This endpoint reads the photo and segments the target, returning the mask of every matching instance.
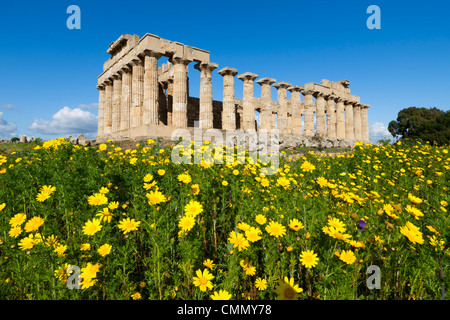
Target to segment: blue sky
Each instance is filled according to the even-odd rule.
[[[211,61],[219,64],[219,69],[213,72],[213,99],[222,101],[222,78],[216,71],[225,66],[235,67],[241,73],[249,71],[265,77],[301,85],[326,79],[333,81],[349,79],[352,94],[360,96],[362,102],[371,105],[369,112],[370,133],[372,140],[384,137],[389,122],[395,119],[399,110],[410,106],[438,108],[449,111],[450,67],[450,27],[448,23],[450,3],[442,0],[416,1],[355,0],[337,1],[289,1],[152,1],[83,1],[79,0],[63,1],[0,1],[0,139],[23,135],[48,139],[83,132],[89,136],[95,137],[98,95],[96,78],[102,71],[102,66],[109,56],[106,52],[108,45],[122,34],[139,34],[152,33],[166,39],[209,50]],[[370,4],[381,8],[381,30],[369,30],[365,22],[371,15],[365,12]],[[71,4],[81,8],[81,30],[69,30],[65,24],[70,15],[66,11]],[[192,67],[189,70],[191,96],[199,97],[199,72]],[[236,97],[242,98],[242,82],[236,79]],[[255,84],[255,95],[260,97],[260,86]],[[276,100],[276,92],[274,88],[272,98]]]

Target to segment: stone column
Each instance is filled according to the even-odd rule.
[[[349,101],[346,101],[345,104],[345,139],[350,140],[354,140],[353,118],[353,103]]]
[[[187,59],[179,58],[172,58],[174,72],[173,81],[174,79],[173,90],[172,120],[172,125],[178,127],[187,127],[187,105],[188,101],[187,80],[187,65],[192,61]]]
[[[243,82],[243,126],[242,128],[244,131],[249,130],[255,130],[255,117],[254,94],[254,80],[259,76],[253,73],[247,72],[238,76],[238,79],[242,80]]]
[[[200,79],[200,85],[199,108],[199,122],[200,128],[213,128],[213,102],[212,85],[212,81],[211,72],[219,66],[215,63],[203,62],[195,65],[194,68],[200,71],[201,78]]]
[[[105,94],[103,106],[103,131],[105,135],[110,135],[112,132],[112,108],[113,90],[113,86],[111,81],[109,80],[104,81],[105,87]]]
[[[277,89],[277,100],[279,104],[279,108],[277,114],[277,129],[280,134],[289,134],[288,121],[288,113],[287,92],[287,88],[291,86],[291,84],[283,81],[273,84],[273,86]]]
[[[112,114],[112,133],[116,132],[120,130],[120,116],[121,104],[122,82],[122,76],[120,72],[117,74],[113,75],[113,93]]]
[[[133,128],[142,125],[143,104],[144,86],[144,63],[139,59],[137,58],[131,62],[132,72],[132,106],[130,114],[131,122],[130,126]]]
[[[336,106],[335,104],[336,110],[336,137],[338,138],[345,139],[346,137],[346,130],[344,102],[344,99],[340,97],[336,97]]]
[[[361,127],[361,105],[363,104],[357,103],[356,103],[353,108],[353,113],[354,119],[353,118],[354,133],[354,140],[357,141],[363,141]]]
[[[336,120],[335,105],[335,101],[334,103],[335,96],[331,95],[327,95],[329,96],[326,96],[326,103],[327,123],[327,132],[326,136],[330,138],[336,138]]]
[[[172,126],[173,126],[172,122],[173,106],[173,78],[169,78],[167,82],[167,125]]]
[[[104,110],[105,90],[105,84],[101,84],[96,86],[99,91],[99,95],[98,112],[98,131],[97,136],[101,137],[102,136],[104,135],[104,114],[103,110]]]
[[[316,131],[317,135],[321,137],[325,137],[326,135],[325,111],[325,108],[326,104],[324,94],[320,92],[316,93]]]
[[[369,137],[368,115],[368,109],[370,106],[371,105],[363,104],[361,110],[361,124],[362,138],[365,143],[369,143],[370,142]]]
[[[302,93],[304,96],[304,136],[308,136],[310,137],[314,136],[314,109],[313,94],[314,92],[310,90],[302,89]]]
[[[159,98],[158,70],[158,60],[162,54],[147,50],[144,53],[144,84],[143,101],[142,120],[142,124],[158,124]]]
[[[271,130],[272,118],[273,117],[271,103],[272,102],[271,95],[271,85],[276,82],[276,80],[268,77],[264,77],[256,81],[261,87],[261,104],[260,109],[261,111],[259,117],[260,125],[260,129],[269,131]]]
[[[130,113],[132,105],[132,80],[131,69],[129,66],[125,66],[121,69],[122,71],[122,85],[121,102],[121,106],[120,115],[121,113],[120,122],[120,130],[126,130],[130,128]]]
[[[223,77],[223,96],[222,119],[222,130],[236,130],[236,114],[235,101],[234,78],[238,72],[236,69],[229,67],[225,67],[217,72]]]
[[[302,106],[301,97],[300,93],[303,88],[304,87],[297,85],[288,88],[287,90],[291,92],[291,123],[289,126],[291,134],[302,135]]]

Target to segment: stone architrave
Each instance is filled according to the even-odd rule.
[[[260,129],[269,131],[271,130],[272,118],[273,117],[271,103],[272,102],[271,95],[271,85],[276,82],[276,80],[268,77],[264,77],[256,81],[261,87],[261,100],[259,120],[260,124],[259,125]]]
[[[314,92],[310,90],[303,89],[302,92],[304,96],[304,136],[310,137],[314,136],[314,107],[313,96]]]
[[[325,105],[326,107],[325,97],[323,93],[319,92],[316,95],[316,131],[317,135],[321,137],[325,137],[326,135],[326,130],[325,111]]]
[[[354,140],[357,141],[363,141],[362,133],[361,128],[361,105],[360,103],[356,103],[353,108],[353,112],[354,120],[353,118],[354,134]]]
[[[235,68],[225,67],[217,72],[223,77],[223,98],[222,121],[222,130],[236,130],[236,114],[235,99],[234,78],[238,72]]]
[[[188,99],[187,76],[187,67],[191,60],[180,58],[174,58],[172,57],[171,61],[173,64],[174,75],[173,76],[173,93],[172,116],[172,125],[176,127],[187,127],[187,107]]]
[[[144,65],[142,61],[138,58],[131,61],[132,73],[132,106],[130,114],[131,122],[130,127],[134,128],[142,125],[143,104],[144,86]]]
[[[126,130],[130,128],[130,113],[132,106],[132,81],[131,68],[125,64],[122,69],[122,91],[121,95],[120,124],[120,130]]]
[[[290,129],[291,134],[299,135],[303,135],[302,128],[302,109],[301,94],[301,90],[304,89],[302,86],[296,85],[288,88],[287,90],[291,92],[291,118],[290,124],[288,120],[288,125]]]
[[[346,101],[345,104],[345,139],[350,140],[354,140],[353,118],[353,103],[350,101]]]
[[[100,136],[100,137],[104,135],[104,125],[105,121],[104,116],[104,112],[105,90],[105,85],[101,84],[103,85],[97,85],[97,89],[99,90],[99,95],[98,114],[98,131],[97,135]]]
[[[289,134],[288,121],[288,111],[287,92],[287,88],[291,87],[293,84],[282,81],[272,85],[277,89],[277,99],[279,104],[279,108],[277,114],[277,129],[280,134]]]
[[[116,132],[120,130],[120,116],[121,104],[122,82],[122,76],[120,72],[114,75],[113,76],[113,93],[112,114],[112,133]]]
[[[344,102],[345,100],[341,97],[336,97],[336,106],[335,104],[336,110],[336,137],[338,138],[345,139],[346,137],[346,130],[345,113]]]
[[[211,73],[218,67],[218,64],[207,62],[203,62],[195,65],[194,68],[200,71],[200,82],[199,113],[199,122],[200,128],[204,128],[208,129],[213,128],[213,104],[212,81],[212,77]]]
[[[143,101],[142,120],[142,124],[158,124],[159,122],[158,116],[159,108],[159,94],[158,71],[158,60],[161,56],[161,53],[148,50],[144,51],[144,84]]]
[[[324,98],[326,98],[326,102],[327,126],[327,132],[326,136],[330,138],[336,138],[336,121],[335,100],[335,96],[331,95],[329,95]]]
[[[243,117],[243,126],[242,128],[244,131],[249,130],[255,130],[255,117],[254,94],[254,80],[259,76],[256,74],[247,72],[237,76],[237,78],[243,81],[243,109],[242,113]]]

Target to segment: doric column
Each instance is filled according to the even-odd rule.
[[[354,120],[353,118],[354,134],[354,140],[357,141],[363,141],[361,127],[361,103],[356,103],[353,108],[353,112]]]
[[[336,106],[335,104],[336,110],[336,137],[338,138],[345,139],[346,137],[346,129],[345,116],[344,99],[340,97],[336,97]]]
[[[143,101],[142,120],[142,124],[158,124],[159,122],[158,118],[159,104],[159,95],[158,72],[158,60],[162,54],[147,50],[144,53],[144,88]]]
[[[213,128],[213,102],[212,85],[212,81],[211,72],[219,66],[214,63],[206,63],[202,62],[195,65],[194,68],[200,71],[200,82],[199,113],[199,122],[200,128]]]
[[[291,84],[283,81],[276,83],[272,85],[277,89],[277,100],[279,104],[279,108],[277,114],[277,129],[280,134],[289,134],[288,121],[288,113],[287,92],[287,88],[291,86]]]
[[[113,75],[113,93],[112,114],[112,133],[116,132],[120,130],[120,114],[121,104],[122,82],[122,75],[120,73]]]
[[[354,140],[353,118],[353,103],[350,101],[346,101],[345,104],[345,139],[350,140]]]
[[[370,106],[371,105],[363,104],[361,108],[361,124],[362,138],[365,143],[369,143],[370,142],[369,137],[368,115],[368,109]]]
[[[247,72],[240,75],[239,74],[237,78],[243,81],[243,125],[242,129],[245,131],[248,130],[255,130],[255,118],[254,95],[254,80],[259,76],[253,73]]]
[[[140,59],[136,58],[136,59],[131,61],[132,73],[132,106],[130,114],[131,122],[130,126],[133,128],[142,125],[143,104],[144,86],[144,64]]]
[[[229,67],[225,67],[217,72],[223,77],[223,96],[222,119],[222,130],[236,130],[236,116],[235,101],[234,78],[238,72],[236,69]]]
[[[303,88],[304,87],[297,85],[288,88],[287,90],[291,92],[291,122],[289,126],[291,134],[302,135],[302,108],[301,97],[300,93]]]
[[[331,95],[327,95],[329,96],[326,96],[326,100],[327,126],[327,132],[326,136],[330,138],[336,138],[336,120],[335,105],[335,101],[334,103],[335,96]]]
[[[276,80],[268,77],[264,77],[256,81],[261,87],[261,104],[260,109],[261,111],[259,116],[260,126],[259,124],[260,129],[267,130],[267,131],[271,130],[272,118],[273,117],[271,105],[272,100],[271,97],[271,85],[276,82]]]
[[[167,125],[171,126],[174,124],[172,124],[173,104],[173,78],[169,78],[167,82]]]
[[[105,84],[101,84],[96,86],[99,91],[99,95],[98,112],[98,131],[97,136],[99,136],[100,137],[104,135],[104,114],[103,110],[104,110],[105,90]]]
[[[174,75],[173,77],[174,81],[173,88],[172,125],[178,127],[187,127],[187,104],[188,100],[187,75],[187,65],[192,61],[187,59],[179,58],[172,58],[171,60],[173,64]]]
[[[103,107],[103,131],[105,135],[110,135],[112,131],[112,108],[113,90],[113,86],[111,80],[107,80],[104,82],[105,86],[105,93]]]
[[[314,108],[313,95],[313,91],[304,89],[301,91],[304,96],[304,136],[314,136]]]
[[[120,130],[125,130],[130,128],[130,113],[132,105],[132,92],[131,94],[132,86],[132,81],[131,68],[126,65],[122,67],[122,91],[121,95],[120,124]]]
[[[325,111],[326,101],[325,103],[325,98],[323,93],[318,92],[315,96],[316,96],[316,131],[317,135],[321,137],[325,137],[326,135]]]

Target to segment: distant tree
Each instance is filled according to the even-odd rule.
[[[11,137],[11,142],[16,143],[14,142],[18,142],[21,140],[17,137],[13,137],[12,139]]]
[[[390,122],[388,126],[388,130],[395,138],[426,141],[439,145],[448,144],[450,143],[450,111],[445,112],[436,108],[423,108],[409,107],[399,111],[397,119]]]

